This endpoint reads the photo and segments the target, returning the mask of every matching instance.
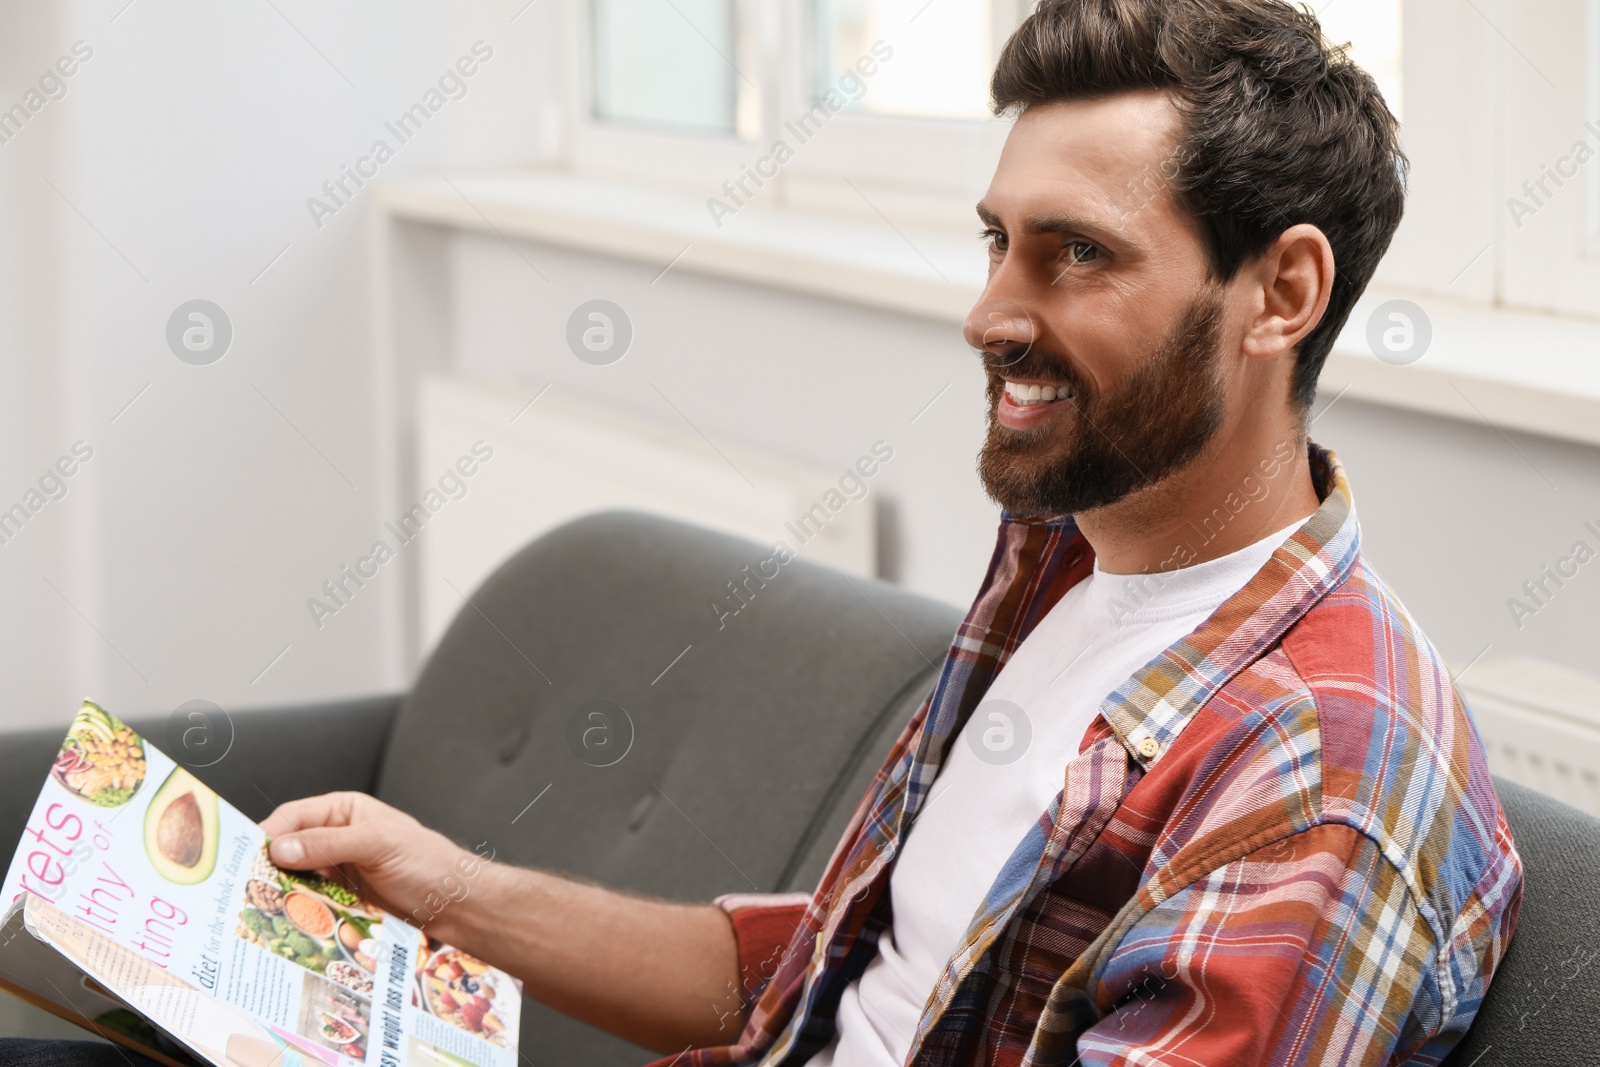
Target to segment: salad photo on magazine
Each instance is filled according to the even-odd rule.
[[[227,1067],[400,1067],[411,1063],[452,1067],[511,1067],[516,1063],[522,987],[516,979],[362,900],[350,888],[316,873],[284,870],[269,862],[265,833],[196,777],[107,711],[86,701],[73,720],[0,887],[0,989],[172,1067],[201,1063]]]

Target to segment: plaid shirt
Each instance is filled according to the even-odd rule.
[[[1437,1064],[1467,1030],[1510,939],[1520,903],[1522,868],[1490,781],[1478,735],[1438,655],[1363,557],[1349,487],[1336,456],[1312,444],[1309,459],[1321,506],[1236,596],[1107,697],[1064,776],[1064,788],[1001,870],[925,1007],[907,1063],[919,1065],[1060,1065]],[[815,896],[740,895],[719,900],[734,923],[752,1014],[736,1045],[682,1053],[676,1065],[801,1065],[833,1038],[840,993],[864,971],[892,920],[887,889],[897,854],[955,739],[1001,666],[1048,610],[1093,567],[1090,547],[1070,520],[1022,521],[1006,515],[982,590],[953,640],[934,690],[896,744],[836,850]]]

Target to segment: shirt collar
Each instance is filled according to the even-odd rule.
[[[1163,756],[1201,707],[1236,675],[1270,648],[1318,602],[1347,578],[1360,550],[1360,534],[1351,491],[1341,462],[1333,451],[1309,441],[1306,446],[1314,485],[1322,502],[1311,518],[1288,537],[1241,590],[1222,604],[1198,630],[1176,643],[1126,681],[1101,703],[1100,712],[1134,760],[1146,770]],[[1003,524],[1060,526],[1068,536],[1061,539],[1062,551],[1091,550],[1071,518],[1021,519],[1005,513]]]

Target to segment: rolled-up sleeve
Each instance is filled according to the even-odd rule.
[[[714,903],[726,913],[731,921],[738,949],[741,980],[741,999],[747,1005],[754,1002],[775,973],[803,918],[811,900],[809,895],[801,893],[783,894],[730,894],[717,898]]]

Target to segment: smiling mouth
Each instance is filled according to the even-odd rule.
[[[1004,393],[1011,402],[1018,406],[1029,406],[1053,403],[1074,398],[1076,393],[1072,387],[1065,385],[1053,385],[1027,384],[1005,380]]]

